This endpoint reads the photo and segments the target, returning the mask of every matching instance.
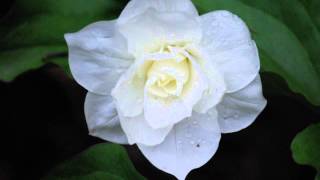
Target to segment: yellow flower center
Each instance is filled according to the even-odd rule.
[[[187,51],[186,49],[187,43],[182,42],[170,43],[158,42],[160,43],[155,43],[146,50],[150,53],[150,57],[148,57],[138,72],[138,76],[145,79],[147,93],[157,98],[161,98],[168,99],[179,97],[184,91],[184,87],[188,82],[190,78],[191,74],[190,65],[190,61],[186,55]]]
[[[173,59],[169,60],[163,60],[154,62],[149,69],[147,74],[148,84],[148,92],[153,95],[156,96],[160,97],[165,98],[172,96],[179,96],[182,92],[184,84],[189,80],[189,64],[187,59],[183,60],[179,62]]]

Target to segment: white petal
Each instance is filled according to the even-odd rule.
[[[191,118],[184,120],[177,124],[166,138],[164,142],[156,146],[145,146],[138,143],[138,146],[142,152],[151,163],[158,168],[168,173],[175,175],[179,179],[184,179],[190,171],[203,165],[210,160],[215,153],[218,147],[221,135],[217,121],[217,116],[214,109],[208,114],[202,114],[194,113]]]
[[[254,81],[253,81],[246,87],[237,92],[226,94],[221,103],[217,106],[219,123],[222,133],[228,133],[235,132],[243,129],[249,126],[253,122],[266,106],[266,101],[262,94],[262,90],[261,81],[258,75]]]
[[[189,83],[185,84],[184,89],[182,93],[179,98],[168,103],[160,101],[149,96],[147,92],[145,92],[144,104],[144,108],[145,118],[149,125],[155,129],[162,128],[172,125],[192,115],[192,110],[195,104],[198,103],[201,98],[203,93],[208,87],[208,83],[207,79],[201,71],[201,70],[197,63],[191,61],[191,65],[190,69],[191,71]]]
[[[125,117],[120,114],[119,113],[121,126],[123,129],[128,138],[129,144],[133,144],[138,143],[143,144],[147,146],[152,146],[162,143],[165,138],[168,134],[172,128],[172,127],[173,126],[160,129],[152,129],[147,123],[144,119],[144,115],[142,114],[136,117]]]
[[[194,110],[199,113],[205,113],[220,102],[226,90],[226,86],[223,78],[221,74],[217,70],[213,63],[212,63],[206,59],[200,59],[198,61],[200,65],[199,69],[207,76],[207,80],[208,86],[207,88],[202,95],[202,97],[199,102],[195,105]],[[189,54],[190,55],[187,55],[190,60],[196,61],[195,57]],[[192,51],[191,49],[188,51]]]
[[[144,83],[145,79],[137,77],[136,74],[140,65],[139,63],[135,63],[122,75],[115,87],[112,91],[112,93],[111,93],[115,100],[116,105],[118,110],[123,116],[128,117],[134,117],[140,115],[143,111],[143,101]]]
[[[186,107],[182,101],[180,100],[176,100],[168,105],[163,102],[160,101],[146,95],[145,98],[144,106],[145,118],[150,127],[151,127],[155,129],[163,128],[174,124],[182,120],[186,117],[192,116],[191,115],[192,111],[192,107]]]
[[[111,96],[98,95],[88,92],[85,103],[85,114],[89,132],[92,135],[114,143],[127,144],[128,141],[126,136],[121,128],[119,119],[117,114],[116,109]]]
[[[216,64],[219,71],[223,73],[228,92],[234,92],[248,85],[258,74],[260,66],[259,58],[257,48],[254,42],[251,38],[250,33],[245,23],[238,17],[227,11],[215,11],[201,16],[201,20],[203,31],[203,39],[201,45],[207,53],[207,58]]]
[[[127,69],[132,62],[131,57],[127,53],[127,47],[125,39],[114,31],[115,21],[102,21],[90,25],[78,32],[65,35],[69,50],[69,62],[71,71],[76,81],[89,91],[92,92],[103,95],[109,95],[111,90],[112,89],[122,73]]]
[[[200,42],[202,34],[199,19],[192,17],[187,14],[183,14],[175,12],[171,12],[161,13],[154,9],[149,9],[140,15],[135,17],[131,20],[124,24],[118,24],[118,29],[127,40],[128,44],[128,48],[130,53],[137,57],[144,55],[146,51],[153,48],[159,44],[171,42]]]
[[[195,7],[190,0],[131,0],[122,12],[118,20],[120,24],[124,24],[125,23],[132,18],[143,13],[148,9],[150,8],[154,8],[161,12],[175,12],[184,13],[188,14],[192,16],[198,16],[198,13]]]

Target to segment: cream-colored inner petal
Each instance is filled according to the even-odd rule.
[[[150,67],[147,73],[147,90],[149,94],[154,96],[163,98],[174,97],[179,97],[183,90],[184,85],[188,82],[190,74],[189,71],[189,63],[187,59],[179,54],[177,58],[173,59],[154,61]],[[167,48],[163,48],[165,51],[170,52],[170,48],[166,47]]]
[[[174,97],[179,97],[183,90],[184,85],[189,81],[190,72],[189,71],[189,64],[188,60],[184,58],[184,60],[180,61],[175,60],[177,59],[162,60],[153,62],[149,69],[147,73],[147,82],[146,84],[148,93],[154,96],[163,98]]]
[[[198,86],[200,80],[198,76],[201,70],[195,74],[194,63],[198,64],[194,59],[190,59],[191,55],[189,51],[190,51],[190,42],[174,42],[160,41],[155,44],[150,44],[153,46],[146,47],[147,53],[140,60],[141,64],[139,65],[134,78],[142,79],[144,82],[144,89],[145,95],[149,96],[162,102],[166,104],[170,104],[177,100],[183,100],[193,90],[194,86]],[[201,60],[201,58],[197,57],[197,60]],[[207,91],[206,87],[203,91]],[[202,80],[206,78],[201,77]],[[192,81],[198,81],[196,82],[190,82]]]

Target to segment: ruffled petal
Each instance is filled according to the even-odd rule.
[[[193,113],[192,117],[182,121],[174,127],[163,143],[156,146],[146,146],[138,144],[139,148],[146,157],[153,165],[162,170],[175,176],[179,179],[184,179],[190,171],[203,165],[209,161],[215,153],[218,147],[221,135],[217,119],[217,115],[215,110],[211,110],[208,114],[203,114]]]
[[[91,92],[103,95],[109,95],[122,73],[129,67],[132,62],[132,57],[126,53],[127,49],[126,41],[121,35],[116,33],[114,29],[115,25],[115,21],[102,21],[91,24],[80,31],[76,33],[66,34],[65,38],[67,42],[69,50],[69,64],[73,76],[78,83]]]
[[[207,113],[207,111],[219,103],[224,95],[226,90],[226,86],[222,75],[221,74],[214,65],[214,64],[206,59],[202,59],[201,55],[198,55],[198,57],[193,57],[200,53],[193,50],[194,47],[192,47],[187,50],[192,53],[187,54],[187,57],[195,62],[199,62],[200,68],[203,73],[206,77],[208,86],[207,88],[202,95],[202,96],[199,102],[195,105],[193,110],[199,113]],[[197,46],[196,49],[198,48]]]
[[[223,74],[228,92],[234,92],[248,85],[258,74],[260,67],[259,58],[257,48],[254,42],[251,38],[249,30],[244,22],[238,17],[227,11],[215,11],[201,16],[201,21],[203,32],[203,38],[201,45],[207,54],[205,58],[215,63],[219,71]]]
[[[257,117],[262,111],[265,107],[267,102],[263,96],[262,91],[261,81],[258,75],[255,80],[251,82],[248,86],[244,88],[239,91],[225,95],[221,103],[217,106],[218,114],[218,119],[221,130],[224,133],[229,133],[239,131],[247,127],[254,122]]]
[[[133,144],[138,143],[142,144],[146,146],[152,146],[157,145],[163,142],[165,138],[168,134],[172,128],[172,126],[164,128],[159,129],[155,129],[151,128],[145,120],[143,114],[140,115],[136,117],[125,117],[120,114],[120,120],[121,126],[123,129],[128,138],[129,144]]]
[[[135,63],[122,75],[115,87],[112,91],[112,93],[111,93],[115,100],[116,105],[118,110],[123,116],[128,117],[134,117],[139,115],[143,113],[143,100],[145,76],[141,76],[143,77],[137,76],[138,68],[140,68],[140,63]]]
[[[141,57],[147,52],[153,51],[156,47],[165,43],[186,42],[192,42],[196,43],[200,42],[202,34],[199,19],[192,17],[187,14],[184,14],[176,12],[170,12],[162,13],[155,9],[152,8],[147,10],[141,14],[133,18],[129,21],[123,24],[118,24],[118,28],[122,35],[127,39],[129,52],[136,57]]]
[[[175,99],[170,102],[164,102],[158,99],[154,99],[154,98],[150,96],[145,92],[144,104],[144,108],[145,118],[149,125],[155,129],[162,128],[173,125],[187,117],[191,117],[193,107],[198,103],[201,98],[203,93],[208,87],[208,80],[202,72],[199,66],[196,62],[190,61],[190,78],[188,83],[184,85],[182,93],[178,99]]]
[[[147,9],[152,8],[156,9],[161,12],[176,12],[183,13],[187,14],[191,16],[198,16],[198,12],[193,4],[190,0],[131,0],[122,12],[118,20],[119,23],[124,24],[131,19],[145,12]]]
[[[89,130],[89,134],[111,142],[123,144],[128,144],[128,140],[121,127],[120,123],[115,106],[111,97],[111,96],[98,95],[88,92],[85,103],[85,113],[87,124]]]

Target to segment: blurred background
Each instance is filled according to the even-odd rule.
[[[83,106],[86,90],[77,84],[70,75],[68,70],[66,45],[63,40],[63,33],[77,31],[86,25],[98,20],[111,19],[117,17],[127,2],[123,0],[96,0],[92,1],[76,0],[43,0],[1,0],[0,24],[0,119],[0,180],[42,179],[55,167],[95,144],[104,142],[103,140],[89,136],[84,116]],[[296,135],[311,124],[319,121],[320,109],[300,94],[297,94],[290,90],[292,86],[284,78],[273,71],[262,71],[262,80],[268,105],[252,126],[240,132],[223,135],[217,152],[213,158],[204,166],[191,172],[187,178],[191,180],[195,179],[244,180],[268,180],[272,179],[293,180],[314,180],[317,171],[311,167],[299,165],[293,160],[290,145]],[[136,146],[125,146],[130,159],[138,172],[148,180],[175,179],[174,177],[158,170],[149,163],[139,151]],[[302,73],[296,70],[296,74]]]

